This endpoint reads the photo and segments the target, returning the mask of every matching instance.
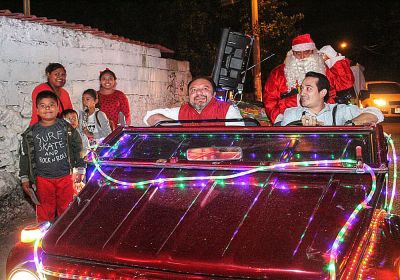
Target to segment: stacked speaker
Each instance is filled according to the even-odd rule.
[[[233,91],[236,93],[242,93],[246,74],[246,71],[249,61],[254,38],[251,36],[236,32],[232,32],[229,28],[225,28],[222,33],[215,64],[213,70],[212,77],[217,86],[217,88],[228,91]]]

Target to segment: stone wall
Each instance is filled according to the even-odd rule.
[[[26,203],[19,185],[18,174],[18,162],[19,136],[28,125],[31,113],[31,92],[35,86],[45,81],[45,67],[51,62],[59,62],[65,66],[67,73],[67,82],[65,87],[70,94],[75,109],[81,109],[81,95],[84,89],[91,88],[98,89],[99,85],[98,79],[99,71],[108,67],[117,74],[117,89],[122,90],[127,95],[130,102],[132,125],[143,126],[142,119],[147,110],[162,107],[176,106],[183,102],[187,97],[186,86],[191,77],[188,62],[162,58],[160,49],[149,47],[144,44],[133,44],[99,36],[82,31],[4,16],[0,16],[0,137],[0,220],[8,219],[15,215]],[[19,197],[20,201],[15,200]]]

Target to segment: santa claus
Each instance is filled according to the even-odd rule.
[[[272,70],[264,87],[263,100],[266,113],[272,123],[277,123],[281,121],[284,112],[286,108],[300,106],[300,101],[299,94],[300,90],[300,86],[307,72],[312,71],[326,75],[331,84],[331,88],[329,95],[328,103],[335,103],[336,91],[336,84],[340,84],[340,81],[336,82],[334,75],[325,64],[323,58],[318,52],[314,43],[309,34],[305,34],[295,37],[292,41],[292,49],[288,52],[284,63],[278,66]]]

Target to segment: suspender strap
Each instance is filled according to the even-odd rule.
[[[336,104],[333,109],[332,113],[333,123],[333,124],[331,125],[336,126],[336,113],[338,104]]]

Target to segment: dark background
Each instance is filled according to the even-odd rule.
[[[233,31],[250,32],[250,0],[237,0],[234,5],[222,6],[220,0],[114,0],[110,1],[86,0],[67,0],[63,1],[49,0],[31,0],[31,14],[33,15],[89,25],[114,34],[149,43],[158,43],[176,51],[172,58],[190,60],[191,70],[194,75],[211,73],[222,27],[231,27]],[[274,12],[260,12],[260,21],[270,22],[276,19],[282,23],[262,34],[261,49],[261,58],[266,57],[271,51],[278,55],[262,64],[262,78],[264,83],[271,68],[282,62],[290,46],[290,42],[294,35],[302,33],[310,33],[318,48],[329,44],[348,58],[365,66],[365,73],[367,80],[400,80],[400,40],[399,29],[400,1],[373,1],[343,0],[329,1],[307,0],[258,0],[266,4],[265,8]],[[23,12],[23,0],[0,0],[0,9],[7,9],[13,12]],[[345,40],[350,46],[346,49],[340,49],[338,44]],[[281,14],[287,15],[286,19]]]
[[[305,16],[301,24],[303,31],[310,33],[316,42],[318,48],[328,44],[332,45],[336,50],[347,56],[347,57],[364,65],[366,69],[365,73],[367,79],[373,80],[378,79],[400,81],[400,5],[400,1],[378,1],[340,0],[332,1],[304,0],[300,1],[292,0],[287,0],[290,10],[303,12]],[[341,41],[345,41],[349,43],[349,48],[345,50],[340,50],[338,46]]]

